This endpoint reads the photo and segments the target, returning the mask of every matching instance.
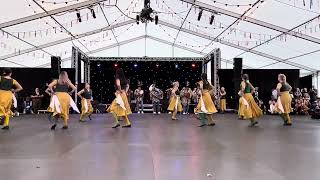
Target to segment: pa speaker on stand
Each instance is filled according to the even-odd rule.
[[[59,76],[61,69],[61,57],[57,56],[51,56],[51,77],[55,79],[58,79],[59,77]]]
[[[238,93],[240,89],[241,78],[242,74],[242,67],[243,59],[241,58],[234,58],[233,66],[234,65],[233,71],[233,75],[234,91],[234,107],[235,105],[234,109],[238,109],[239,104],[238,97]]]

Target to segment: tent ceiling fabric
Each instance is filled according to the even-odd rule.
[[[142,23],[136,24],[135,15],[143,9],[144,0],[129,0],[123,1],[109,0],[11,0],[4,2],[0,9],[1,14],[0,19],[0,66],[35,67],[45,67],[49,65],[51,55],[61,56],[64,61],[63,66],[71,66],[67,62],[71,55],[71,47],[76,46],[85,52],[93,56],[174,56],[185,57],[189,56],[200,57],[209,53],[215,48],[220,48],[225,65],[221,67],[228,68],[232,67],[232,58],[237,57],[243,57],[245,68],[298,68],[307,73],[317,71],[320,67],[320,62],[315,62],[320,55],[320,12],[318,6],[320,6],[320,0],[307,1],[305,6],[302,1],[282,0],[157,0],[151,0],[151,6],[159,15],[159,24],[150,23],[146,25]],[[200,8],[204,10],[200,21],[197,20]],[[82,22],[78,22],[76,12],[80,13]],[[96,18],[92,18],[91,9],[95,10]],[[215,15],[213,23],[209,24],[211,16]]]

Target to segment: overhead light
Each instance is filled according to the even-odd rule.
[[[155,25],[159,24],[158,23],[158,19],[159,21],[158,15],[155,15]]]
[[[91,8],[89,8],[93,18],[95,19],[96,17],[96,15],[94,10],[91,6]]]
[[[214,20],[215,16],[212,14],[210,18],[210,25],[212,25]]]
[[[82,22],[81,15],[80,16],[80,11],[77,11],[76,13],[78,22]]]
[[[198,20],[199,22],[202,16],[203,10],[201,8],[198,15]]]

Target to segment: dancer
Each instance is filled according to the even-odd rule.
[[[115,125],[111,128],[117,128],[120,126],[119,119],[121,117],[123,117],[125,121],[125,125],[121,127],[126,128],[131,128],[131,123],[129,119],[128,120],[128,115],[132,113],[128,101],[126,94],[126,92],[129,88],[129,85],[122,68],[118,68],[116,72],[115,80],[116,90],[115,94],[116,98],[115,98],[110,106],[107,110],[107,112],[109,112],[114,116],[115,120]]]
[[[199,82],[198,83],[201,90],[201,94],[199,102],[195,109],[195,113],[199,113],[201,124],[200,123],[199,127],[207,126],[205,125],[211,126],[215,126],[215,122],[213,119],[213,114],[217,112],[217,110],[214,104],[210,94],[209,92],[212,91],[213,87],[208,81],[207,78],[207,74],[205,73],[204,72],[201,76],[201,81]]]
[[[155,83],[153,84],[149,87],[150,95],[151,100],[153,105],[153,114],[161,114],[160,109],[160,102],[163,98],[163,92],[158,88],[157,88]]]
[[[48,86],[49,89],[52,94],[51,100],[50,104],[49,109],[53,112],[51,116],[55,118],[54,124],[51,126],[51,130],[55,130],[55,129],[57,125],[57,121],[59,117],[63,119],[64,123],[62,129],[68,129],[69,112],[70,106],[77,112],[79,113],[79,111],[76,105],[70,95],[71,94],[76,90],[76,88],[72,83],[68,77],[68,75],[66,71],[61,71],[60,75],[58,80],[53,80]],[[70,87],[73,91],[69,92],[68,91]],[[53,91],[54,86],[55,87],[55,91]]]
[[[220,94],[220,107],[221,113],[224,113],[226,110],[226,92],[224,87],[221,87]]]
[[[91,103],[92,95],[92,90],[90,89],[90,85],[89,83],[85,83],[85,88],[78,92],[77,94],[81,99],[81,113],[80,117],[79,122],[85,122],[84,118],[87,117],[91,120],[91,115],[93,112],[93,108]]]
[[[3,119],[4,117],[4,121],[2,129],[5,130],[9,130],[9,124],[10,118],[13,114],[11,110],[12,105],[13,101],[13,93],[15,93],[20,91],[23,89],[21,85],[14,79],[11,78],[12,72],[10,68],[5,68],[3,71],[2,76],[0,76],[0,115]]]
[[[171,91],[171,95],[169,104],[168,111],[172,112],[172,120],[177,120],[177,112],[181,112],[182,110],[182,106],[180,98],[179,87],[179,82],[177,81],[175,82],[173,82],[173,87]]]
[[[186,87],[183,87],[181,91],[181,99],[183,108],[183,112],[184,116],[185,114],[189,114],[189,108],[191,101],[192,95],[192,91],[190,87],[189,88],[189,83],[187,80],[186,85]]]
[[[143,115],[144,111],[143,99],[144,97],[144,91],[140,88],[142,87],[142,83],[140,82],[138,82],[138,87],[135,91],[134,94],[136,102],[136,109],[137,113],[142,113]]]
[[[250,123],[249,127],[253,127],[258,124],[257,118],[261,117],[263,113],[262,112],[262,111],[256,103],[252,95],[253,94],[255,89],[249,81],[249,76],[246,74],[245,73],[242,77],[242,81],[240,85],[240,90],[238,94],[240,95],[239,106],[239,115],[245,119],[249,119],[251,123]]]
[[[291,126],[292,124],[292,122],[289,114],[292,112],[292,106],[291,108],[292,98],[290,92],[292,89],[292,87],[288,84],[286,80],[286,76],[284,74],[280,74],[278,75],[278,79],[279,83],[277,85],[277,90],[279,95],[278,100],[276,104],[276,108],[277,112],[279,112],[281,116],[284,121],[284,126]]]

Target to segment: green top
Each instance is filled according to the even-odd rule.
[[[82,97],[86,99],[91,99],[92,95],[91,89],[89,92],[87,89],[84,89],[83,94],[82,92]]]
[[[9,91],[14,87],[14,80],[12,79],[7,79],[2,76],[0,78],[0,90]]]
[[[285,83],[280,83],[281,85],[280,92],[290,91],[291,87],[287,82],[283,82]]]

